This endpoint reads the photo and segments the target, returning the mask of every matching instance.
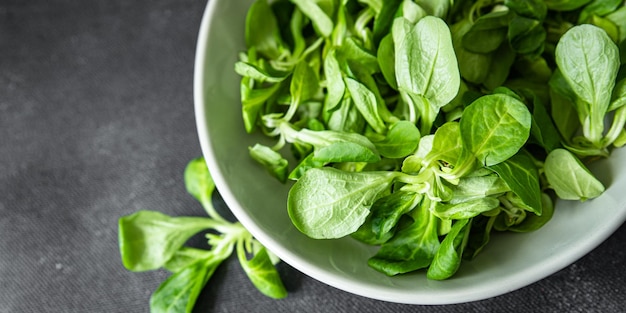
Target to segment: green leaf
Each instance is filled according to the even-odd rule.
[[[371,224],[373,234],[378,238],[380,238],[385,234],[390,232],[398,223],[402,215],[410,211],[418,204],[415,202],[420,200],[422,196],[413,192],[399,191],[391,194],[376,201],[372,207]]]
[[[325,110],[330,111],[334,110],[342,101],[346,88],[339,63],[336,57],[336,50],[331,50],[326,56],[324,60],[324,73],[326,81],[327,95],[325,99]]]
[[[619,58],[619,51],[617,47],[603,30],[595,26],[586,24],[573,27],[563,35],[556,47],[555,60],[563,76],[576,96],[583,101],[576,102],[578,114],[582,119],[584,136],[595,144],[599,144],[604,130],[604,117],[608,109],[612,94],[606,90],[613,90],[620,63]]]
[[[583,8],[579,15],[578,24],[582,24],[586,23],[590,20],[591,16],[603,16],[610,13],[614,12],[621,5],[623,5],[623,0],[593,0]]]
[[[379,43],[383,38],[389,34],[398,10],[403,0],[385,0],[382,7],[380,12],[374,21],[373,30],[373,37],[375,43]]]
[[[430,16],[422,19],[412,28],[400,42],[396,42],[395,58],[396,62],[395,70],[399,89],[411,94],[425,97],[433,107],[438,109],[454,99],[458,92],[460,84],[460,76],[456,56],[453,49],[450,31],[444,21],[438,18]]]
[[[531,214],[527,215],[525,219],[520,223],[516,225],[513,225],[508,228],[509,231],[518,232],[529,232],[534,231],[542,227],[550,221],[553,215],[554,211],[554,205],[552,199],[546,193],[542,193],[541,197],[542,203],[542,213],[540,216],[535,214]]]
[[[460,130],[460,126],[458,122],[448,122],[439,127],[436,131],[434,135],[430,152],[425,156],[424,161],[425,164],[431,164],[436,161],[441,161],[453,165],[458,165],[464,155]]]
[[[546,32],[540,20],[518,16],[516,16],[511,20],[508,31],[508,35],[509,41],[513,50],[520,54],[529,54],[542,49],[546,38]]]
[[[594,198],[600,195],[605,189],[601,182],[597,180],[591,172],[581,163],[579,159],[570,152],[564,149],[555,149],[546,158],[544,167],[546,177],[550,186],[556,193],[559,198],[567,200],[579,200],[583,201]]]
[[[397,90],[398,87],[396,78],[395,67],[395,55],[393,39],[391,33],[383,38],[380,42],[379,47],[377,51],[377,58],[379,66],[384,77],[386,81],[392,88]]]
[[[321,169],[314,168],[307,171],[294,185],[290,190],[288,198],[288,213],[294,225],[303,233],[310,237],[318,239],[325,238],[339,238],[351,234],[361,226],[369,214],[369,209],[382,193],[389,189],[392,182],[398,174],[394,172],[346,172],[326,167]]]
[[[290,92],[292,99],[292,103],[299,104],[310,99],[318,92],[320,87],[317,73],[309,65],[306,61],[301,61],[296,66],[294,70],[290,86]]]
[[[197,298],[205,285],[216,269],[225,258],[214,257],[208,260],[202,260],[195,262],[174,274],[162,283],[152,295],[150,299],[150,312],[155,313],[165,313],[192,312]]]
[[[278,72],[276,73],[271,73],[265,70],[254,64],[239,61],[235,63],[235,69],[236,73],[240,75],[245,77],[249,77],[257,81],[262,82],[270,82],[275,83],[280,82],[286,79],[290,75],[283,73]]]
[[[605,16],[606,19],[612,22],[617,26],[619,34],[618,42],[621,42],[623,47],[626,37],[626,6],[622,6],[622,7],[609,14]],[[620,49],[623,54],[625,49]]]
[[[268,4],[267,0],[260,0],[254,2],[249,9],[246,17],[245,40],[247,47],[254,47],[257,51],[259,53],[270,59],[275,59],[279,57],[281,53],[282,45],[278,23],[276,17]]]
[[[549,10],[562,11],[571,11],[579,8],[593,0],[544,0],[545,3]]]
[[[371,163],[380,161],[380,156],[367,147],[361,145],[357,143],[349,142],[336,142],[315,150],[313,154],[313,161],[321,163],[346,162],[366,162]]]
[[[543,102],[533,93],[531,93],[533,104],[533,114],[532,118],[531,134],[537,141],[548,153],[557,148],[561,147],[561,137],[555,125]]]
[[[498,207],[500,203],[498,199],[491,197],[485,197],[481,198],[477,198],[453,204],[440,202],[436,204],[432,213],[442,219],[453,219],[455,220],[472,218],[480,214],[494,209]]]
[[[551,115],[556,126],[559,132],[566,142],[569,142],[578,130],[581,124],[580,124],[575,105],[577,98],[559,70],[557,69],[553,74],[553,75],[549,82],[549,90],[551,102]]]
[[[453,225],[452,228],[441,243],[441,245],[436,254],[427,272],[427,278],[435,280],[444,280],[452,276],[458,269],[462,260],[462,255],[468,240],[471,227],[471,219],[457,220]]]
[[[210,174],[206,163],[204,157],[200,157],[192,160],[188,163],[184,171],[184,181],[186,190],[204,206],[210,217],[214,211],[212,201],[212,195],[215,188],[215,184]]]
[[[522,16],[535,19],[541,21],[545,20],[547,13],[547,6],[543,0],[505,0],[504,3],[505,5],[516,13]]]
[[[287,292],[277,271],[273,264],[269,255],[265,247],[259,245],[260,247],[258,251],[254,251],[251,259],[248,259],[245,247],[243,241],[239,241],[237,245],[237,253],[239,261],[246,274],[250,280],[259,291],[265,295],[274,299],[281,299],[287,297]]]
[[[376,55],[367,50],[353,38],[349,37],[342,42],[342,45],[338,48],[340,53],[341,57],[348,61],[351,68],[363,73],[372,74],[380,72],[380,69]]]
[[[505,161],[488,167],[498,174],[511,190],[514,193],[537,215],[542,215],[542,208],[541,189],[538,171],[532,159],[525,153],[518,153]]]
[[[241,85],[242,114],[245,128],[248,133],[252,133],[256,126],[256,124],[259,114],[264,107],[267,101],[276,96],[282,85],[281,83],[276,83],[266,88],[250,89],[246,83]]]
[[[251,157],[265,167],[268,173],[269,173],[280,181],[285,182],[287,178],[288,174],[288,161],[283,158],[281,154],[264,145],[256,144],[252,147],[249,147],[249,152]]]
[[[378,111],[378,106],[375,94],[364,85],[354,79],[346,77],[344,80],[356,107],[371,127],[378,133],[383,133],[386,131],[386,127]]]
[[[420,138],[420,132],[414,124],[407,121],[398,121],[390,126],[386,136],[381,140],[373,142],[380,154],[385,157],[392,158],[402,158],[407,156],[415,151],[418,145]]]
[[[497,216],[478,216],[473,218],[469,236],[468,241],[463,253],[462,257],[463,259],[472,260],[482,251],[485,246],[489,243],[493,226]]]
[[[495,51],[507,37],[507,29],[514,15],[510,10],[504,10],[487,13],[476,19],[472,26],[463,37],[462,41],[463,47],[469,51],[476,53],[489,53]]]
[[[163,266],[165,269],[173,273],[176,273],[180,271],[201,260],[208,260],[212,258],[213,252],[208,250],[182,246]]]
[[[203,230],[216,227],[218,223],[212,219],[200,217],[171,217],[155,211],[139,211],[130,215],[119,218],[119,247],[124,266],[131,271],[144,271],[158,269],[171,259],[174,255],[190,237]]]
[[[332,20],[330,18],[320,7],[314,0],[289,0],[292,2],[298,7],[303,14],[307,16],[311,20],[313,24],[315,29],[324,37],[329,37],[331,34],[334,27]]]
[[[471,176],[467,176],[460,179],[458,184],[453,189],[453,193],[451,198],[449,201],[450,204],[457,204],[490,196],[498,196],[510,190],[510,189],[501,178],[489,171],[491,175]]]
[[[368,264],[373,268],[389,276],[405,273],[428,267],[431,263],[440,245],[437,232],[438,224],[438,220],[434,215],[430,214],[429,207],[430,201],[424,198],[423,203],[411,212],[414,222],[408,226],[398,230],[395,236],[387,242],[381,245],[380,249],[373,257],[368,260]]]
[[[502,94],[485,95],[476,100],[464,110],[460,123],[463,146],[474,155],[483,166],[491,166],[504,161],[517,153],[526,142],[529,136],[531,124],[531,116],[526,106],[520,101],[513,97]]]

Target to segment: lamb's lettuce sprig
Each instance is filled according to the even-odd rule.
[[[163,268],[173,273],[153,293],[150,300],[150,312],[191,312],[200,293],[218,267],[235,251],[241,265],[251,282],[260,292],[269,297],[278,299],[286,296],[287,292],[274,265],[279,260],[268,251],[238,222],[230,222],[218,214],[212,203],[212,197],[215,186],[203,158],[198,158],[191,161],[185,169],[184,178],[187,191],[201,203],[209,217],[172,217],[159,212],[142,210],[119,219],[119,246],[123,264],[129,271],[140,272]],[[191,237],[205,231],[209,249],[194,248],[185,245]]]

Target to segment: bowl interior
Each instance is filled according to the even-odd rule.
[[[219,191],[234,214],[253,235],[283,260],[300,271],[322,282],[355,294],[386,301],[416,304],[444,304],[466,302],[492,297],[523,287],[562,269],[593,249],[618,228],[626,218],[626,166],[626,149],[616,150],[610,159],[594,164],[592,170],[609,189],[599,198],[588,202],[559,201],[552,221],[540,230],[525,234],[499,234],[492,236],[492,241],[475,260],[463,263],[458,273],[451,279],[444,281],[427,280],[423,271],[389,278],[367,266],[367,260],[377,250],[349,238],[337,240],[313,240],[303,235],[292,226],[286,210],[286,199],[290,184],[281,184],[269,175],[248,156],[248,147],[258,142],[271,142],[259,134],[250,135],[245,132],[242,121],[239,91],[239,78],[233,69],[239,52],[244,51],[244,31],[245,15],[252,0],[233,1],[213,0],[208,3],[199,33],[196,61],[194,94],[197,125],[202,150]]]

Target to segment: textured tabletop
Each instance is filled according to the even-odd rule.
[[[194,54],[198,30],[206,1],[193,0],[102,0],[80,1],[56,0],[1,0],[0,10],[0,312],[147,312],[150,295],[169,274],[165,271],[130,273],[122,266],[118,249],[117,219],[143,208],[175,215],[203,215],[202,207],[184,190],[182,173],[188,161],[201,155],[194,119],[192,91]],[[602,245],[572,265],[541,281],[511,293],[488,300],[449,306],[413,306],[382,302],[353,295],[328,286],[304,275],[285,264],[278,266],[290,296],[280,301],[264,297],[250,284],[235,258],[231,257],[219,268],[201,294],[195,312],[626,312],[626,225],[622,227]]]

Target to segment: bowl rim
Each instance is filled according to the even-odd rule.
[[[314,279],[330,286],[350,293],[368,298],[395,303],[427,305],[435,305],[464,303],[487,299],[502,295],[530,285],[572,264],[595,248],[604,241],[620,227],[626,219],[626,210],[622,210],[621,216],[613,220],[603,229],[596,232],[577,245],[578,249],[570,249],[556,257],[547,260],[531,270],[520,271],[508,279],[499,281],[507,285],[491,284],[474,289],[439,293],[417,294],[396,293],[389,290],[383,290],[357,283],[347,278],[336,275],[291,252],[256,225],[250,215],[243,210],[240,203],[230,189],[225,187],[227,183],[215,157],[211,138],[208,134],[208,127],[206,121],[205,75],[206,55],[210,39],[211,23],[220,1],[214,0],[208,2],[203,14],[198,34],[195,54],[193,84],[193,93],[196,127],[202,153],[217,188],[226,204],[240,223],[260,242],[282,260],[297,270]]]

